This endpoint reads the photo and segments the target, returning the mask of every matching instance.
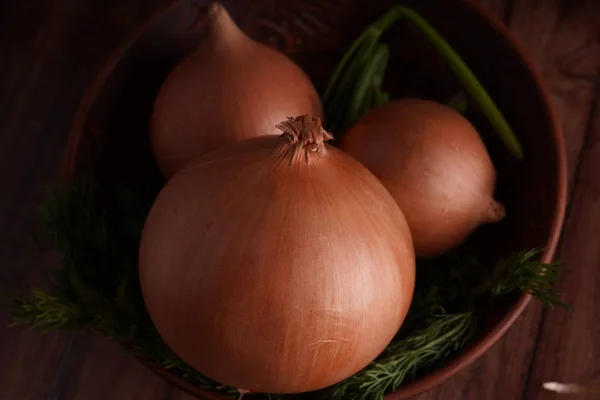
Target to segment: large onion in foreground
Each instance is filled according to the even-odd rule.
[[[144,299],[151,318],[162,337],[181,358],[199,371],[220,382],[253,391],[290,393],[314,390],[334,384],[362,369],[386,347],[403,322],[412,299],[415,276],[415,259],[409,229],[401,211],[385,188],[369,171],[348,155],[324,143],[331,136],[322,129],[319,120],[304,115],[280,124],[283,135],[249,139],[209,154],[173,176],[158,196],[146,222],[140,247],[139,272]]]
[[[357,159],[380,179],[398,203],[409,223],[417,257],[433,257],[455,248],[463,242],[482,224],[500,221],[505,215],[504,206],[494,199],[496,172],[485,145],[474,126],[461,114],[449,107],[433,101],[407,98],[393,101],[378,107],[365,114],[347,132],[341,144],[341,148]]]

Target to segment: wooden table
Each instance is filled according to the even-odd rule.
[[[547,380],[585,381],[600,375],[600,203],[600,0],[479,0],[506,23],[530,53],[546,80],[563,123],[568,152],[570,198],[566,224],[558,255],[573,271],[559,284],[565,300],[575,306],[576,312],[572,315],[559,310],[546,310],[534,301],[504,338],[474,365],[418,399],[460,400],[465,399],[551,399],[560,397],[541,388]],[[76,107],[86,87],[106,56],[133,27],[152,13],[163,0],[3,0],[0,5],[0,185],[0,230],[5,236],[20,237],[31,228],[30,214],[44,185],[54,181]],[[82,334],[53,333],[42,335],[27,330],[5,328],[9,318],[8,309],[1,308],[0,316],[0,400],[101,400],[158,399],[181,400],[192,398],[156,377],[112,343],[98,337]],[[21,248],[11,240],[0,242],[0,294],[22,289],[40,281],[41,270],[57,262],[44,255]]]

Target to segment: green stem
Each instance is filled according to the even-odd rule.
[[[365,75],[362,71],[372,65],[372,58],[377,56],[378,41],[385,30],[389,28],[400,16],[395,13],[388,12],[367,28],[361,34],[352,44],[349,49],[344,55],[334,71],[323,96],[327,111],[330,129],[339,121],[343,121],[342,127],[349,125],[349,117],[352,113],[345,109],[344,101],[354,95],[350,93],[356,93],[358,89],[351,90],[353,83],[355,88],[364,87],[372,83],[373,79],[371,75]],[[362,104],[374,95],[361,91],[366,98],[353,100]],[[383,100],[387,96],[379,96],[379,100]],[[334,90],[337,83],[338,89]]]
[[[381,58],[377,66],[372,79],[372,87],[374,96],[374,101],[369,108],[378,106],[388,102],[389,100],[389,93],[382,91],[382,86],[389,58],[389,50],[388,46],[384,45],[379,46],[385,46],[387,56]]]
[[[480,108],[509,150],[516,158],[523,159],[522,147],[512,129],[481,83],[456,52],[444,38],[423,18],[415,11],[405,6],[397,5],[364,30],[347,51],[333,73],[324,94],[324,101],[327,105],[328,119],[332,120],[332,124],[350,125],[359,114],[385,101],[388,95],[381,92],[380,84],[375,84],[377,70],[373,58],[382,57],[381,50],[378,50],[378,42],[383,33],[399,19],[403,17],[412,22],[437,50],[447,63],[458,79],[464,86],[465,90]],[[344,101],[351,95],[351,105],[346,112]],[[334,90],[337,83],[338,89]],[[350,89],[351,84],[355,89]],[[368,107],[363,106],[368,103]]]
[[[327,86],[323,97],[325,101],[328,101],[335,84],[336,84],[341,75],[343,70],[351,59],[355,53],[372,34],[371,30],[365,30],[353,43],[348,51],[344,55],[341,61],[339,62],[330,79]]]
[[[389,57],[389,53],[388,46],[379,44],[374,51],[374,54],[365,66],[365,67],[362,71],[352,96],[348,112],[349,123],[352,123],[366,111],[370,108],[371,104],[367,103],[367,100],[371,97],[369,92],[373,91],[373,84],[377,73],[381,70],[381,66],[386,64]]]
[[[357,47],[357,51],[352,63],[349,68],[341,77],[339,87],[337,94],[332,101],[336,103],[339,99],[340,95],[351,83],[356,76],[369,61],[378,43],[380,34],[373,31],[367,31],[365,35],[363,35],[353,44],[352,48]],[[348,52],[345,57],[346,58],[351,59],[352,53]],[[329,94],[327,91],[325,97],[326,101]],[[335,76],[336,81],[340,76]]]
[[[328,105],[327,110],[328,120],[338,121],[339,120],[344,121],[347,116],[347,112],[344,101],[352,96],[353,88],[352,83],[356,80],[356,76],[364,68],[364,64],[368,62],[370,56],[377,44],[378,37],[373,32],[366,32],[353,44],[352,49],[356,48],[358,52],[354,57],[353,61],[348,70],[343,73],[343,75],[339,76],[342,71],[336,73],[332,82],[341,79],[336,91],[330,101],[324,100]],[[340,65],[345,65],[352,55],[349,51]],[[327,92],[325,99],[332,93]],[[360,85],[359,81],[356,85]]]
[[[424,19],[415,11],[407,7],[398,5],[393,8],[397,13],[405,17],[415,24],[445,60],[464,86],[469,95],[473,98],[513,155],[520,159],[524,158],[522,148],[519,142],[511,128],[481,83],[460,57],[444,38]]]

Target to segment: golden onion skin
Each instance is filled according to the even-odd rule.
[[[222,383],[256,392],[295,393],[320,389],[338,382],[362,369],[384,349],[400,328],[411,302],[415,283],[415,258],[408,226],[398,206],[380,182],[364,167],[345,153],[323,143],[328,137],[316,120],[299,117],[280,127],[286,134],[248,139],[209,154],[175,174],[158,196],[147,219],[140,247],[139,272],[144,299],[151,318],[162,337],[183,360],[202,373]],[[296,138],[292,126],[303,127]]]

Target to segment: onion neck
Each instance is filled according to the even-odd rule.
[[[208,8],[206,18],[206,30],[207,34],[213,41],[218,42],[222,41],[227,43],[231,43],[235,41],[241,41],[248,38],[244,32],[243,32],[233,19],[225,7],[220,2],[214,2]]]
[[[333,139],[333,136],[322,127],[320,118],[314,117],[310,115],[304,115],[295,117],[288,117],[287,120],[275,126],[284,133],[282,136],[291,144],[297,144],[308,151],[320,153],[325,151],[325,142]]]
[[[493,223],[498,222],[504,218],[506,214],[506,211],[504,205],[497,201],[491,198],[488,208],[484,214],[484,222],[489,223]]]

